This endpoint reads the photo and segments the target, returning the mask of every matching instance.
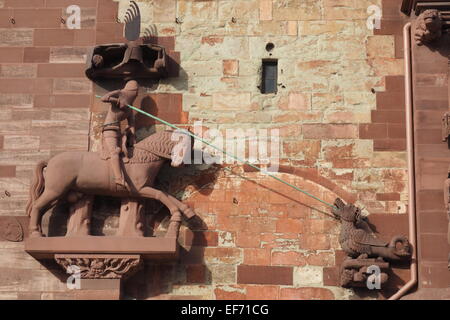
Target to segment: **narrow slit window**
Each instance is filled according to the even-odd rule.
[[[277,60],[263,60],[262,63],[262,76],[261,93],[265,94],[276,93],[277,93],[277,86],[278,68],[278,64]]]

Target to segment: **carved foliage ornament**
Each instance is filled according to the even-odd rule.
[[[121,279],[129,276],[134,273],[142,267],[142,262],[139,255],[127,256],[119,256],[113,255],[109,256],[81,255],[55,255],[56,262],[65,269],[67,273],[73,274],[78,267],[81,279]]]

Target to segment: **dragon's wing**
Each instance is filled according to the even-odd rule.
[[[134,41],[139,39],[140,35],[141,25],[141,16],[139,7],[135,1],[130,1],[130,7],[127,11],[125,15],[125,38],[130,41]]]
[[[375,237],[371,234],[366,232],[366,231],[360,229],[354,231],[354,239],[355,243],[362,245],[367,245],[379,247],[386,247],[387,243]]]

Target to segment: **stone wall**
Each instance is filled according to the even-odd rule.
[[[406,234],[407,185],[403,99],[402,19],[399,9],[401,1],[325,0],[304,1],[288,0],[148,0],[138,2],[143,15],[142,29],[153,30],[151,41],[167,47],[171,63],[171,77],[153,86],[144,86],[136,105],[170,122],[186,126],[202,119],[203,126],[224,131],[231,128],[279,129],[281,140],[281,165],[293,168],[278,176],[329,202],[337,196],[364,206],[373,216],[379,230],[391,233],[389,226],[396,222]],[[184,226],[181,239],[183,249],[179,263],[168,265],[149,265],[126,284],[123,297],[146,299],[151,298],[347,299],[359,297],[358,293],[337,287],[336,271],[343,256],[337,240],[338,224],[329,214],[329,208],[275,181],[242,167],[236,169],[239,175],[220,170],[204,172],[171,188],[196,209],[200,222]],[[128,1],[98,0],[28,0],[0,0],[0,170],[0,216],[24,216],[32,167],[40,160],[64,150],[96,150],[99,126],[106,108],[93,96],[106,91],[99,86],[93,86],[83,75],[86,50],[96,44],[123,42],[123,25],[117,22],[127,9]],[[0,242],[0,298],[71,298],[75,296],[56,278],[57,269],[50,271],[23,252],[23,244]],[[260,94],[261,59],[279,59],[278,94]],[[65,7],[75,3],[82,7],[82,30],[68,30],[62,22]],[[381,29],[372,31],[366,27],[369,5],[379,5],[383,10]],[[154,122],[140,116],[138,123],[141,137],[153,132]],[[384,296],[408,280],[408,270],[396,270],[398,278]],[[265,51],[268,42],[275,46],[271,52]]]

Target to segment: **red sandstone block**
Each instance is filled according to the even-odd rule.
[[[276,232],[279,233],[304,233],[304,225],[302,221],[298,219],[290,219],[286,218],[288,219],[281,219],[277,220],[276,225]]]
[[[42,48],[28,47],[24,49],[24,62],[37,63],[49,62],[50,50],[50,48]]]
[[[434,233],[432,232],[441,233],[446,233],[448,228],[448,221],[447,216],[438,211],[439,212],[428,212],[425,214],[419,216],[419,222],[421,230],[424,233]]]
[[[443,261],[438,263],[424,263],[420,265],[419,272],[419,276],[423,283],[423,288],[448,288],[450,283],[450,273],[448,270],[448,265],[447,261]],[[407,281],[403,281],[404,284]]]
[[[11,9],[0,9],[0,28],[11,28],[12,26],[11,19],[13,16],[13,10]]]
[[[91,96],[86,94],[82,95],[72,95],[67,94],[63,95],[34,95],[34,107],[39,108],[88,108],[91,103]]]
[[[53,79],[0,79],[0,87],[2,93],[32,93],[47,94],[51,93],[53,84]]]
[[[0,136],[0,150],[3,149],[4,143],[4,136]]]
[[[206,257],[212,260],[217,261],[221,263],[227,263],[225,264],[236,263],[240,260],[241,250],[236,248],[216,247],[207,247],[204,252],[205,256]]]
[[[280,290],[278,286],[255,285],[254,285],[251,285],[246,287],[247,291],[246,298],[248,300],[277,300],[279,296],[279,290]]]
[[[406,150],[406,140],[404,139],[381,139],[379,140],[374,140],[374,151],[402,151]]]
[[[302,126],[298,124],[294,124],[290,125],[287,125],[276,128],[279,129],[279,133],[281,137],[295,137],[300,135],[302,131]]]
[[[328,267],[323,269],[323,281],[325,286],[340,286],[340,282],[339,277],[340,277],[339,272],[340,272],[339,267]]]
[[[421,246],[420,255],[419,259],[422,259],[422,261],[444,262],[448,261],[448,253],[450,249],[450,245],[448,244],[447,237],[446,233],[439,234],[435,234],[422,234],[420,237],[420,242]]]
[[[374,34],[377,35],[402,35],[404,23],[402,20],[388,20],[382,19],[381,22],[381,29],[374,29]]]
[[[404,124],[388,124],[388,137],[391,139],[406,139],[406,125]],[[422,135],[418,135],[419,139],[421,136]]]
[[[404,92],[398,91],[396,92],[379,92],[376,97],[377,99],[377,110],[404,110],[405,100],[405,96]]]
[[[97,7],[97,0],[46,0],[46,7],[51,7],[66,8],[69,6],[73,5],[77,5],[81,7]],[[109,1],[111,2],[111,6],[114,6],[114,1]],[[27,0],[20,0],[23,1],[29,1]],[[15,0],[9,0],[12,1],[17,1]]]
[[[14,63],[21,62],[23,61],[24,53],[24,49],[19,47],[2,47],[4,48],[0,48],[0,63]]]
[[[74,30],[74,40],[73,42],[74,46],[94,46],[96,43],[96,36],[95,38],[96,33],[92,30],[86,29],[83,29],[79,30]]]
[[[298,252],[294,251],[274,251],[272,254],[271,264],[274,266],[278,265],[283,266],[304,266],[305,262],[303,258],[303,255]]]
[[[86,77],[84,72],[85,68],[85,64],[67,64],[50,63],[46,64],[39,64],[37,74],[38,77],[59,78],[71,78]]]
[[[420,130],[416,130],[417,143],[420,144],[440,144],[442,143],[441,138],[442,140],[442,130],[438,129],[418,129]]]
[[[206,279],[206,269],[205,265],[190,265],[186,266],[186,281],[189,283],[204,283]]]
[[[306,257],[307,265],[320,266],[334,266],[335,264],[335,256],[333,253],[325,252],[319,252],[321,253],[311,254]]]
[[[16,175],[16,166],[0,166],[0,177],[15,177]]]
[[[261,249],[247,248],[249,249],[244,249],[244,264],[251,265],[270,265],[271,258],[271,254],[270,249]]]
[[[399,201],[400,199],[400,194],[396,193],[380,193],[376,194],[376,199],[380,201]]]
[[[218,232],[210,231],[206,232],[202,232],[197,231],[193,232],[186,233],[185,242],[186,245],[190,245],[208,247],[214,247],[218,245]]]
[[[167,58],[167,69],[168,77],[177,77],[179,76],[180,66],[180,61],[181,57],[180,56],[180,52],[172,51],[168,51],[166,52]]]
[[[391,92],[404,92],[405,86],[405,77],[403,76],[387,76],[385,80],[386,84],[386,91]]]
[[[283,300],[333,300],[335,299],[334,295],[331,290],[323,288],[310,288],[304,287],[306,288],[281,288],[280,293],[280,299]]]
[[[223,74],[226,76],[238,76],[239,72],[239,60],[223,60]]]
[[[388,110],[372,110],[371,114],[373,123],[404,123],[406,120],[405,116],[405,112],[402,110],[392,110],[394,111]]]
[[[350,139],[358,137],[358,126],[349,124],[303,124],[303,134],[304,138],[309,139]]]
[[[63,29],[36,29],[34,33],[34,45],[37,46],[78,46],[91,46],[95,44],[95,34],[92,30],[86,29],[77,30]]]
[[[115,43],[122,43],[127,40],[123,37],[123,25],[115,22],[109,22],[107,23],[97,23],[96,44]]]
[[[256,248],[260,246],[260,234],[255,233],[243,232],[238,232],[237,234],[236,243],[237,247],[242,248]]]
[[[61,15],[62,13],[60,9],[36,9],[14,9],[15,28],[59,28],[61,25]]]
[[[301,237],[301,245],[302,249],[313,250],[327,250],[331,248],[329,236],[325,234],[312,235],[314,234],[309,234]]]
[[[237,271],[237,283],[244,284],[262,284],[285,285],[293,285],[293,269],[290,267],[268,266],[259,266],[243,265],[239,265]]]
[[[110,0],[98,0],[97,15],[98,22],[116,22],[118,10],[118,3]]]
[[[6,8],[10,7],[15,8],[35,8],[44,7],[45,5],[45,0],[5,0],[5,6]]]
[[[245,293],[241,292],[240,288],[234,288],[234,290],[233,291],[233,287],[227,287],[226,289],[216,288],[214,291],[216,300],[244,300],[246,297]]]
[[[188,114],[182,111],[182,94],[153,94],[142,96],[137,98],[135,105],[145,111],[155,115],[164,120],[176,124],[183,124],[188,122]],[[142,115],[138,115],[136,119],[136,125],[138,128],[148,126],[155,124],[155,120],[154,120]]]

